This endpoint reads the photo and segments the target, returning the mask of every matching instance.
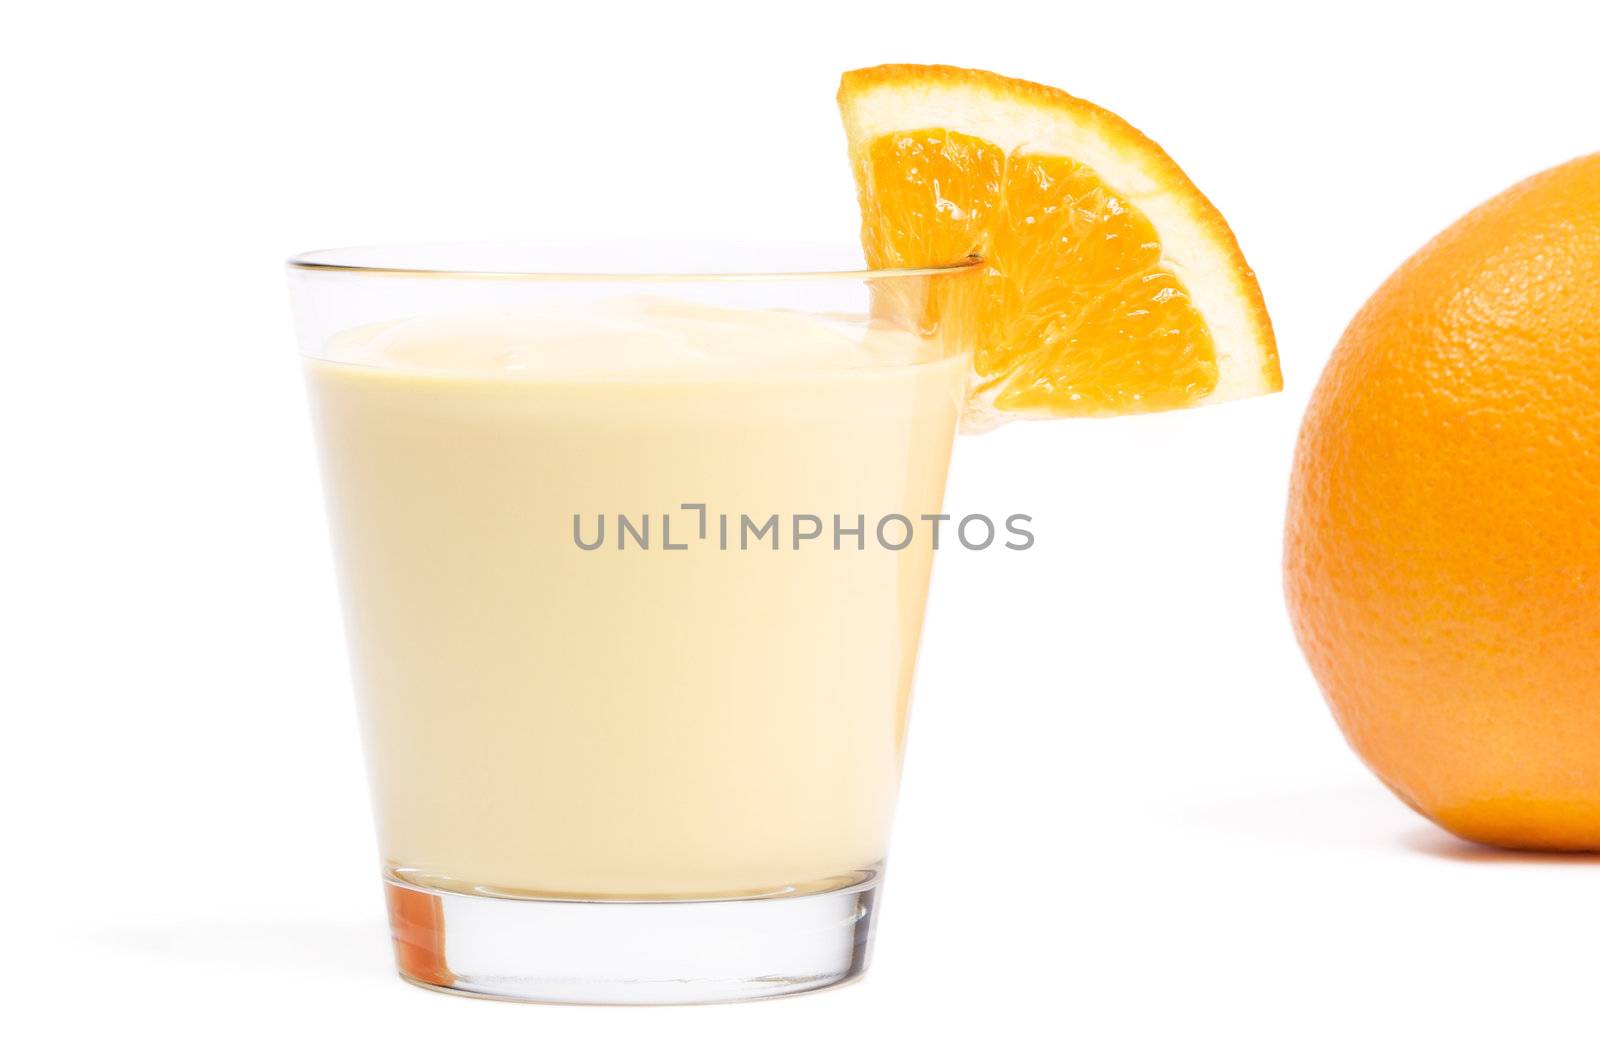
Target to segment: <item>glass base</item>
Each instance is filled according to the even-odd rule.
[[[684,901],[587,901],[518,899],[433,890],[388,878],[386,890],[397,964],[402,978],[425,987],[462,995],[531,1002],[624,1005],[654,1005],[729,1002],[801,993],[840,985],[862,974],[868,965],[879,877],[875,874],[855,884],[825,892],[726,900]]]

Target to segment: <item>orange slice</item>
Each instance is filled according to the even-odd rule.
[[[1282,389],[1273,333],[1258,284],[1223,217],[1160,147],[1113,113],[1053,88],[980,71],[938,66],[888,65],[845,73],[838,93],[862,210],[862,244],[873,267],[930,266],[981,253],[987,264],[976,322],[978,333],[967,424],[981,428],[1012,416],[1092,416],[1186,408]]]

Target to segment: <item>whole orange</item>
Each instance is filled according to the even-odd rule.
[[[1336,718],[1352,747],[1397,795],[1451,832],[1478,842],[1520,848],[1600,851],[1600,153],[1537,174],[1467,214],[1408,260],[1369,300],[1346,329],[1312,397],[1297,446],[1287,514],[1285,572],[1288,605],[1297,635]]]

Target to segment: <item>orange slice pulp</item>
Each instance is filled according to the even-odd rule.
[[[976,350],[967,424],[981,428],[1013,416],[1098,416],[1189,407],[1282,389],[1273,333],[1258,284],[1222,216],[1160,148],[1116,115],[1056,89],[980,71],[938,66],[889,65],[845,73],[838,94],[861,206],[863,245],[871,267],[929,267],[979,253],[986,263],[976,315]]]

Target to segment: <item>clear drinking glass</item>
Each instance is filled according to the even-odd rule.
[[[573,264],[573,254],[515,246],[415,246],[315,252],[289,261],[293,306],[319,441],[398,967],[405,979],[439,989],[513,999],[597,1003],[713,1002],[791,993],[840,984],[865,970],[901,763],[912,675],[949,455],[967,378],[970,304],[978,263],[905,271],[815,270],[806,262],[771,273],[709,273],[697,263],[644,267],[638,249],[615,253],[614,266]]]

